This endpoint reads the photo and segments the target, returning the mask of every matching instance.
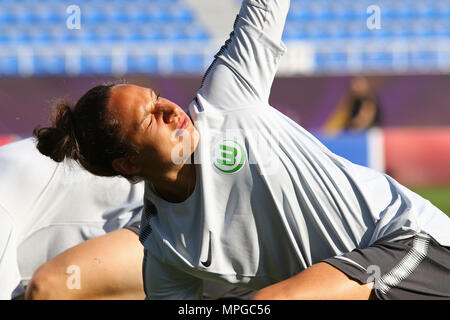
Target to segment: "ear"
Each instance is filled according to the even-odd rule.
[[[114,169],[118,172],[122,174],[129,175],[135,175],[139,174],[140,170],[140,168],[134,160],[134,159],[127,157],[121,157],[123,158],[118,158],[113,160],[112,165]]]

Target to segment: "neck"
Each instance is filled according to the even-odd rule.
[[[184,164],[180,169],[168,173],[159,179],[154,179],[150,182],[152,182],[159,196],[167,201],[176,203],[181,202],[185,200],[191,195],[195,188],[196,180],[196,171],[194,164]]]

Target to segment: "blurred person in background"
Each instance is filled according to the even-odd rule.
[[[338,105],[324,127],[324,131],[331,134],[346,131],[350,131],[354,132],[363,131],[380,125],[381,119],[381,110],[379,100],[375,93],[370,87],[369,81],[364,77],[361,76],[350,79],[350,90]]]
[[[143,298],[143,292],[141,275],[139,271],[143,256],[142,247],[135,232],[127,229],[134,228],[140,223],[144,184],[131,184],[124,178],[105,178],[92,175],[83,170],[76,162],[69,160],[57,163],[39,153],[32,138],[0,146],[0,299],[10,299],[22,296],[27,288],[27,298],[69,299],[74,298],[88,299],[99,298]],[[67,271],[69,266],[78,266],[81,273],[81,287],[73,290],[65,284],[70,275]]]

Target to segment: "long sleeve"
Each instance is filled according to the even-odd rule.
[[[271,87],[280,59],[286,49],[281,39],[290,2],[289,0],[244,0],[235,22],[233,32],[215,57],[214,61],[205,74],[199,93],[200,98],[219,109],[228,110],[262,103],[267,105]]]

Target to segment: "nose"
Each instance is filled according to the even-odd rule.
[[[172,103],[166,99],[162,98],[159,98],[158,102],[155,104],[154,113],[158,113],[162,115],[162,118],[164,122],[168,124],[176,120],[176,119],[179,115],[178,111],[177,110],[178,108]]]

